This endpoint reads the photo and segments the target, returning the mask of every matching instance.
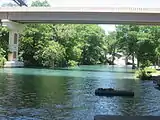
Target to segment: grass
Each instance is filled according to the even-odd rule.
[[[137,70],[135,74],[136,78],[139,78],[141,80],[151,80],[152,76],[156,76],[160,75],[160,71],[158,71],[154,68],[151,68],[147,67],[146,68]]]

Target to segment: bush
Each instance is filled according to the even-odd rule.
[[[0,67],[3,67],[6,61],[5,57],[4,56],[5,52],[1,47],[0,49]]]
[[[73,60],[69,60],[68,65],[69,66],[74,67],[72,66],[77,66],[78,64],[79,63]]]
[[[156,73],[156,69],[150,68],[146,67],[148,68],[140,69],[137,71],[136,72],[136,77],[142,80],[150,80],[152,76],[151,77],[151,73]]]
[[[152,73],[156,73],[158,71],[154,68],[151,68],[148,67],[144,68],[145,71],[149,73],[149,72]]]
[[[0,57],[0,67],[3,67],[6,61],[7,60],[3,57]]]
[[[35,59],[36,60],[40,62],[45,67],[49,67],[53,68],[55,67],[59,67],[61,62],[63,61],[65,55],[65,51],[64,47],[57,42],[53,41],[49,41],[46,46],[47,47],[42,47],[44,48],[36,52],[34,57]]]
[[[152,61],[147,60],[145,61],[144,61],[140,64],[140,68],[143,69],[149,68],[147,67],[154,65],[150,62]]]

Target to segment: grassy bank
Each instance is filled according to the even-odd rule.
[[[158,71],[154,68],[151,68],[147,67],[143,69],[138,69],[135,74],[136,78],[139,78],[141,80],[151,80],[152,78],[152,76],[159,76],[160,75],[160,71]]]

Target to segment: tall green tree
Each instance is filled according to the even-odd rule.
[[[3,48],[7,53],[8,48],[9,38],[9,33],[7,28],[5,27],[0,26],[0,47]]]
[[[62,66],[64,59],[65,54],[65,50],[64,47],[57,42],[53,41],[49,41],[48,45],[47,46],[43,48],[42,53],[43,54],[39,54],[42,59],[42,62],[43,66],[49,67],[53,67],[51,68]]]
[[[97,25],[82,25],[76,24],[78,25],[71,24],[59,24],[54,26],[55,32],[55,37],[57,42],[58,40],[58,43],[64,46],[66,50],[66,57],[67,62],[71,60],[78,62],[80,64],[94,64],[98,63],[101,56],[102,56],[101,51],[102,53],[102,47],[104,34],[104,30]]]
[[[103,54],[103,46],[104,42],[105,32],[102,28],[97,25],[88,25],[83,27],[85,28],[81,31],[83,36],[82,35],[82,40],[84,40],[84,42],[82,50],[83,50],[82,55],[81,63],[84,64],[88,64],[88,65],[92,64],[96,64],[100,63],[100,59],[102,58]]]
[[[105,56],[108,54],[112,56],[110,61],[108,61],[109,63],[113,65],[114,64],[115,56],[116,52],[118,52],[118,42],[116,36],[117,33],[114,31],[115,32],[110,32],[105,38],[104,48],[105,54]],[[105,57],[106,60],[110,58],[107,58]]]
[[[38,55],[36,54],[40,53],[41,49],[47,45],[48,41],[52,40],[53,34],[52,29],[52,25],[48,24],[29,24],[25,26],[25,29],[21,36],[20,43],[20,51],[24,60],[28,64],[37,66],[41,66],[42,65],[42,61],[41,57],[37,57]],[[46,1],[41,1],[43,2],[36,0],[38,1],[34,1],[31,6],[34,7],[44,7],[49,6],[49,3]]]
[[[47,45],[48,41],[52,40],[52,27],[49,25],[44,25],[42,24],[38,25],[34,24],[31,24],[27,25],[21,37],[20,42],[20,51],[23,53],[22,56],[25,61],[27,61],[32,64],[37,65],[41,65],[41,59],[37,58],[37,53]]]
[[[117,36],[117,38],[119,42],[118,45],[119,43],[119,48],[127,57],[132,56],[132,61],[133,67],[134,69],[134,64],[135,64],[134,60],[136,55],[137,48],[138,36],[137,36],[139,31],[139,27],[136,25],[118,25],[120,26],[116,26]]]
[[[159,41],[160,36],[160,34],[159,36],[160,31],[158,26],[146,26],[128,25],[119,25],[116,30],[117,32],[117,37],[119,41],[119,44],[120,48],[124,53],[127,56],[131,55],[133,63],[134,63],[134,57],[136,57],[138,62],[138,67],[140,64],[143,68],[146,66],[148,66],[152,64],[156,64],[158,60],[159,52],[159,48],[160,39]]]

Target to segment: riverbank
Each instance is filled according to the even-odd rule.
[[[155,68],[147,67],[143,69],[138,69],[135,73],[135,77],[140,79],[141,80],[160,80],[160,71]]]
[[[152,73],[151,76],[152,76],[151,80],[160,80],[160,71],[156,71],[156,73]]]

